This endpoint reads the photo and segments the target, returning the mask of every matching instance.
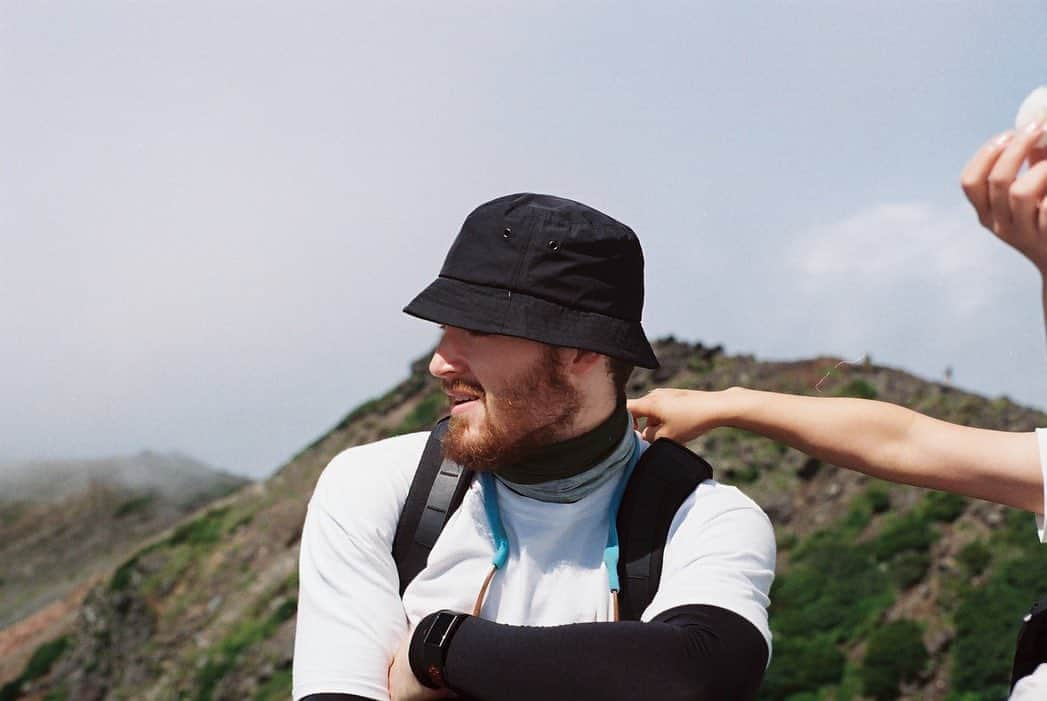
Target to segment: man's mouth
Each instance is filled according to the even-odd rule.
[[[466,411],[477,403],[482,398],[483,394],[481,390],[458,383],[445,391],[451,406],[451,416],[460,414]]]

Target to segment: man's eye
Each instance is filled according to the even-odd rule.
[[[485,332],[467,329],[466,330],[467,334],[472,337],[484,337],[492,335],[492,334]]]

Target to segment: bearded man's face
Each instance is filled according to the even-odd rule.
[[[537,448],[556,442],[565,436],[581,403],[580,393],[568,380],[556,349],[548,345],[514,337],[476,333],[453,327],[447,327],[430,364],[430,372],[441,379],[451,404],[451,421],[442,445],[445,457],[469,469],[483,471],[519,462]]]

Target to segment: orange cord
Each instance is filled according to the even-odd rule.
[[[493,577],[497,570],[496,566],[492,565],[490,570],[486,576],[482,586],[475,602],[472,613],[473,616],[479,616],[488,589]]]
[[[493,564],[485,578],[474,604],[472,612],[472,616],[479,616],[491,582],[498,568]],[[611,590],[612,616],[612,622],[618,622],[620,618],[619,599],[617,590]]]

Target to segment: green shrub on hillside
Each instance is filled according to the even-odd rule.
[[[811,698],[855,699],[863,682],[863,667],[846,665],[847,653],[870,638],[894,600],[895,588],[905,589],[924,578],[930,562],[927,550],[937,536],[928,516],[922,510],[883,519],[884,526],[877,537],[867,542],[860,542],[874,515],[890,508],[888,487],[876,481],[854,499],[847,514],[836,523],[803,539],[790,550],[790,569],[778,575],[771,592],[770,622],[776,642],[775,651],[760,698],[794,701],[805,693]],[[893,671],[891,678],[908,679],[908,668]],[[868,684],[875,687],[877,681],[871,678]]]
[[[892,595],[886,575],[880,570],[867,548],[829,542],[797,552],[796,559],[789,571],[776,580],[772,589],[771,619],[775,632],[787,636],[803,637],[820,634],[838,643],[850,641],[859,630],[874,621],[891,602]]]
[[[847,513],[841,521],[839,526],[851,537],[855,537],[863,531],[869,524],[872,520],[874,513],[870,505],[862,499],[860,495],[851,502]]]
[[[726,471],[726,478],[725,482],[729,484],[750,484],[758,479],[761,474],[761,470],[756,465],[748,465],[738,469],[730,469]]]
[[[703,373],[708,372],[713,366],[713,360],[704,353],[698,353],[690,356],[687,361],[687,367],[691,370],[698,373]]]
[[[0,687],[0,701],[15,701],[21,696],[22,678],[16,678]]]
[[[979,576],[985,569],[992,558],[992,551],[989,546],[979,540],[968,543],[957,554],[957,559],[964,569],[967,576]]]
[[[202,516],[182,525],[177,528],[168,541],[172,545],[207,545],[217,543],[224,534],[224,518],[229,511],[228,506],[211,510]]]
[[[890,507],[890,494],[887,486],[879,482],[875,482],[869,486],[863,494],[862,497],[876,515],[886,512]]]
[[[418,403],[400,423],[397,427],[392,430],[388,435],[397,435],[416,432],[430,429],[441,415],[447,408],[447,401],[446,396],[441,389],[435,389],[421,399]]]
[[[906,551],[898,555],[891,561],[889,569],[891,579],[900,590],[908,589],[924,578],[930,566],[930,557],[927,552],[915,551]]]
[[[119,566],[115,571],[110,581],[109,587],[111,591],[121,591],[127,588],[131,582],[134,570],[138,563],[139,556],[135,555]]]
[[[1043,595],[1047,574],[1047,559],[1043,555],[1034,533],[1022,533],[1022,538],[1016,539],[1020,531],[1032,530],[1032,518],[1026,513],[1014,511],[1009,513],[1002,527],[994,534],[989,547],[997,551],[1008,546],[1015,549],[1007,560],[994,566],[994,570],[982,586],[960,592],[960,601],[954,616],[956,635],[952,648],[952,679],[954,689],[959,693],[981,694],[986,698],[1002,698],[1006,695],[1015,642],[1023,617],[1036,599]]]
[[[914,511],[903,515],[887,517],[884,527],[872,545],[877,560],[884,562],[905,551],[924,551],[936,540],[937,534],[931,526],[927,517]]]
[[[845,657],[829,636],[776,637],[772,663],[768,670],[760,690],[760,698],[772,701],[794,701],[802,693],[839,683],[843,675],[845,664]]]
[[[969,593],[963,598],[954,616],[956,627],[956,639],[953,645],[952,663],[952,680],[957,692],[969,691],[1003,699],[1006,694],[1015,641],[1021,620],[1021,613],[1029,608],[1029,599],[1007,590],[997,581]]]
[[[243,653],[254,646],[272,637],[282,624],[292,618],[297,610],[297,598],[290,592],[297,588],[297,574],[292,574],[282,583],[259,598],[249,615],[238,622],[220,642],[209,650],[199,666],[196,678],[195,698],[199,701],[209,701],[214,698],[215,691],[222,679],[235,669]],[[259,691],[257,698],[263,699],[285,697],[289,691],[288,669],[277,673],[273,680]],[[270,613],[265,615],[267,609]]]
[[[1038,542],[1035,521],[1028,513],[1015,509],[1008,509],[1005,513],[1004,522],[993,532],[992,543],[1007,546],[1023,552],[1031,553],[1039,551],[1042,546]]]
[[[48,674],[54,664],[68,648],[70,639],[66,636],[62,636],[41,645],[35,650],[20,675],[0,688],[0,701],[13,701],[20,698],[23,685]]]
[[[962,514],[968,503],[968,499],[958,495],[945,492],[931,491],[924,499],[920,506],[923,513],[933,520],[941,522],[953,522]]]
[[[793,531],[784,531],[778,530],[776,533],[776,544],[778,552],[781,553],[790,550],[795,547],[798,541],[798,537]]]
[[[48,673],[53,665],[65,651],[69,644],[68,636],[62,636],[41,645],[36,649],[28,662],[22,674],[23,679],[27,681],[41,677]]]
[[[211,701],[216,686],[234,668],[240,653],[271,635],[275,627],[271,620],[246,619],[238,625],[211,651],[196,677],[197,686],[196,693],[196,701]]]
[[[894,701],[898,696],[901,683],[915,681],[926,664],[929,656],[922,640],[922,631],[914,621],[900,620],[888,623],[880,627],[870,636],[861,672],[864,694],[876,701]]]
[[[830,531],[834,540],[845,542],[858,537],[869,524],[875,515],[882,513],[890,507],[890,498],[887,490],[881,483],[874,483],[861,493],[852,499],[847,514]]]
[[[266,681],[258,690],[255,695],[254,701],[285,701],[292,696],[292,671],[288,668],[276,670],[273,676]]]
[[[867,399],[876,399],[878,395],[877,390],[866,380],[857,377],[849,382],[837,392],[837,396]]]

